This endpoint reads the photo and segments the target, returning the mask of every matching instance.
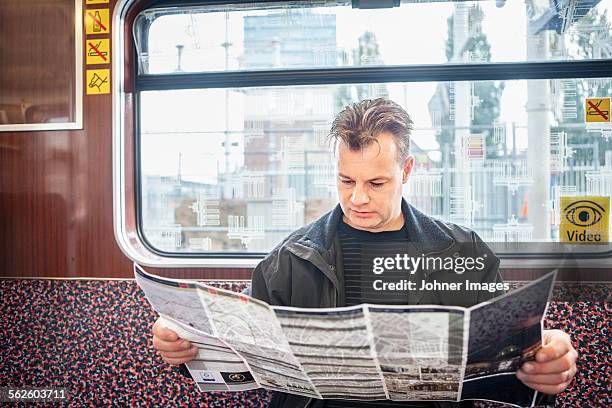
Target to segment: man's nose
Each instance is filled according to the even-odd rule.
[[[360,205],[367,204],[369,201],[369,196],[368,196],[366,191],[363,187],[356,184],[352,194],[351,197],[351,202],[355,205]]]

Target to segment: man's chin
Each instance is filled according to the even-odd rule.
[[[367,230],[371,230],[376,228],[377,224],[376,220],[351,217],[349,220],[351,226],[357,229]]]

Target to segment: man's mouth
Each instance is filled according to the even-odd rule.
[[[363,211],[351,210],[355,216],[360,217],[367,217],[371,216],[372,212]]]

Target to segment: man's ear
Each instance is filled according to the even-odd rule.
[[[415,161],[414,156],[410,155],[407,158],[405,163],[403,167],[402,176],[402,183],[405,184],[408,180],[412,171],[414,164]]]

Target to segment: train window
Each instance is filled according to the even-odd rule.
[[[351,1],[303,2],[252,5],[153,8],[140,14],[134,28],[139,44],[139,70],[145,74],[216,71],[384,65],[504,62],[592,59],[604,58],[610,51],[610,34],[606,26],[610,0],[567,1],[531,0],[462,1],[455,3],[451,1],[401,0],[396,7],[373,9],[353,8]],[[541,52],[527,52],[528,41],[538,43]],[[547,45],[539,43],[547,39],[540,33],[552,34]],[[589,43],[589,50],[584,50],[583,43]],[[395,2],[380,0],[379,4]]]
[[[475,229],[489,243],[523,243],[520,251],[550,256],[565,249],[559,244],[560,196],[612,196],[612,129],[608,123],[585,123],[585,97],[611,95],[612,79],[601,70],[612,56],[612,25],[608,19],[612,0],[592,1],[588,7],[558,10],[560,2],[499,0],[470,2],[389,1],[391,9],[359,9],[359,2],[278,2],[166,7],[162,4],[141,12],[132,26],[137,50],[137,154],[140,232],[145,242],[160,255],[178,257],[259,257],[280,242],[289,232],[317,218],[337,203],[334,152],[325,140],[333,118],[345,105],[365,98],[388,97],[402,105],[413,117],[412,153],[417,163],[403,195],[425,213]],[[610,256],[610,246],[603,245],[572,246],[572,252]]]

